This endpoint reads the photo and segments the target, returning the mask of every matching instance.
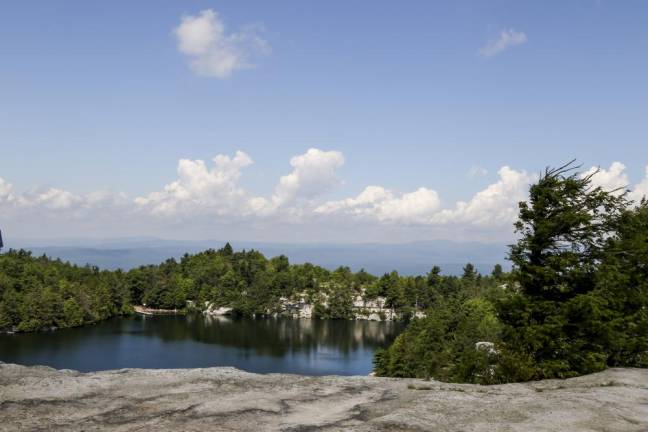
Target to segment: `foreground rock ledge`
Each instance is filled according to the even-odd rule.
[[[0,363],[0,431],[107,431],[315,431],[648,431],[648,369],[613,369],[580,378],[491,386],[440,383],[409,379],[391,379],[367,377],[311,377],[292,375],[258,375],[230,368],[147,370],[130,369],[90,373]]]

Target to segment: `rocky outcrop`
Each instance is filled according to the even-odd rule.
[[[385,297],[378,297],[371,299],[367,299],[362,294],[353,298],[353,303],[354,319],[359,320],[382,321],[395,321],[404,318],[392,308],[385,307]],[[279,299],[282,314],[296,318],[312,318],[314,315],[315,305],[309,302],[306,295],[303,293],[292,299],[283,297]],[[325,293],[321,293],[319,304],[324,308],[328,307],[328,297]],[[425,312],[418,310],[414,313],[414,317],[419,318],[425,317]]]
[[[364,295],[364,290],[361,295],[356,296],[353,300],[353,319],[359,320],[382,321],[395,321],[403,319],[402,314],[396,312],[395,309],[386,307],[386,299],[382,297],[367,299]],[[302,318],[309,319],[315,316],[316,306],[311,298],[310,302],[307,293],[298,293],[293,298],[283,297],[279,298],[279,308],[275,310],[268,309],[265,316],[285,316],[295,318]],[[224,316],[232,314],[234,308],[228,307],[216,307],[213,303],[206,301],[201,311],[207,316]],[[323,309],[328,308],[328,295],[322,292],[318,294],[318,298],[315,302]],[[417,310],[413,313],[415,318],[421,318],[425,317],[425,313],[421,310]],[[187,310],[195,309],[195,302],[190,299],[187,303]]]
[[[184,310],[172,309],[161,309],[149,308],[144,305],[134,305],[133,308],[134,312],[144,315],[173,315],[184,314],[185,312]]]
[[[448,384],[431,381],[366,377],[312,377],[292,375],[257,375],[230,368],[151,370],[128,369],[84,374],[68,370],[0,364],[0,431],[231,431],[559,431],[582,432],[586,431],[635,432],[648,430],[648,370],[632,369],[611,369],[604,372],[574,379],[491,386]]]
[[[309,319],[313,317],[314,313],[314,305],[308,302],[305,295],[301,295],[295,299],[291,299],[284,297],[280,297],[280,304],[283,314],[290,316],[294,318],[304,318]]]
[[[223,316],[230,315],[234,309],[230,307],[216,307],[213,303],[205,302],[205,308],[203,311],[203,315],[214,316]]]

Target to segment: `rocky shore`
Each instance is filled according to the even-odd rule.
[[[304,293],[296,295],[292,298],[280,297],[278,310],[266,310],[266,316],[276,317],[281,316],[302,319],[308,319],[316,317],[316,309],[325,310],[328,308],[328,296],[324,293],[320,294],[320,298],[318,304],[308,300],[308,296]],[[366,298],[363,290],[361,295],[355,296],[351,305],[352,315],[351,319],[358,320],[381,321],[395,321],[402,320],[403,316],[394,309],[386,306],[386,299],[380,296],[370,299]],[[202,310],[205,315],[212,316],[222,316],[231,314],[234,308],[228,307],[218,307],[209,302],[205,302]],[[424,311],[418,309],[413,312],[413,317],[420,318],[426,317]],[[195,301],[187,301],[187,307],[192,309],[196,307]]]
[[[442,383],[410,379],[391,379],[368,377],[313,377],[275,374],[265,375],[252,374],[231,368],[152,370],[129,369],[90,373],[0,363],[0,431],[347,431],[620,431],[627,432],[648,430],[648,370],[632,369],[615,369],[579,378],[493,386]]]

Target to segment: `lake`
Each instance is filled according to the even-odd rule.
[[[0,335],[0,361],[28,365],[45,365],[60,369],[72,369],[86,372],[122,368],[187,368],[229,366],[256,373],[289,373],[311,375],[366,375],[371,372],[373,355],[376,348],[388,346],[403,328],[404,324],[388,322],[302,319],[235,319],[227,317],[208,317],[198,314],[183,316],[134,316],[115,318],[90,326],[46,332]]]

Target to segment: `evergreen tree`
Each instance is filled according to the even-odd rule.
[[[624,210],[618,221],[615,235],[608,238],[601,270],[597,276],[597,295],[605,305],[606,319],[605,326],[594,329],[599,342],[609,349],[608,365],[613,366],[648,367],[648,201],[644,200],[635,208]]]
[[[234,252],[232,247],[230,243],[228,242],[227,242],[220,252],[225,256],[228,257],[232,256]]]
[[[496,263],[491,273],[491,275],[494,279],[499,280],[501,280],[503,275],[503,270],[501,265]]]
[[[627,204],[624,194],[592,186],[592,174],[584,176],[575,171],[575,167],[571,163],[559,168],[546,170],[537,183],[530,187],[529,201],[520,203],[520,215],[515,227],[521,238],[511,247],[510,258],[516,268],[521,291],[518,295],[506,299],[499,304],[499,315],[505,325],[504,337],[509,349],[519,356],[529,356],[535,361],[535,378],[567,377],[603,369],[607,359],[606,349],[593,334],[607,317],[604,301],[594,293],[599,266],[605,255],[606,241],[614,232],[619,216]]]

